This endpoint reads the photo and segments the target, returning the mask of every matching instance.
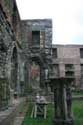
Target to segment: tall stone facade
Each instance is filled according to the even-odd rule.
[[[17,60],[16,62],[17,57],[16,59],[15,54],[13,51],[16,50],[13,48],[17,48],[18,35],[17,34],[18,31],[14,29],[18,29],[17,28],[18,23],[20,24],[18,20],[17,26],[16,24],[15,26],[14,24],[16,20],[13,19],[16,18],[19,20],[19,15],[17,10],[15,0],[1,0],[0,3],[0,110],[4,109],[5,108],[6,108],[9,103],[10,97],[10,88],[11,90],[13,85],[14,87],[16,86],[12,84],[15,83],[13,81],[11,76],[12,72],[12,69],[15,68]],[[14,58],[13,61],[12,63],[12,58]],[[14,15],[15,13],[13,12],[16,12],[16,15]],[[16,85],[18,83],[16,82],[15,82]]]
[[[20,73],[25,74],[23,78],[24,78],[25,83],[30,85],[31,81],[30,82],[31,76],[31,66],[34,61],[38,66],[39,64],[40,70],[40,86],[44,86],[45,78],[45,69],[47,69],[48,68],[51,61],[51,55],[52,39],[52,20],[50,19],[44,19],[40,20],[29,20],[21,21],[22,40],[20,46],[21,44],[21,54],[19,54],[19,55],[21,62],[20,60],[20,65],[24,64],[23,65],[22,69],[23,67],[27,67],[21,70],[21,68],[19,69],[22,71],[24,71],[24,73],[20,72]],[[38,86],[35,86],[33,83],[33,88]],[[21,79],[22,80],[23,82],[23,79]]]
[[[31,82],[31,66],[33,63],[34,62],[38,65],[40,73],[40,79],[39,86],[42,86],[43,88],[45,81],[45,70],[49,68],[49,65],[51,61],[51,55],[52,35],[52,23],[51,19],[37,20],[33,20],[21,21],[19,15],[15,0],[0,0],[0,110],[2,110],[7,107],[10,101],[11,93],[11,91],[18,92],[18,94],[23,95],[28,87],[27,85],[29,84],[30,86]],[[37,45],[36,43],[37,41]]]

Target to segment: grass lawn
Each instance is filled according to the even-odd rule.
[[[73,102],[72,108],[73,112],[75,121],[75,125],[83,125],[83,100],[79,100],[79,101],[76,100],[74,101]]]
[[[48,112],[47,110],[48,114],[46,119],[40,118],[31,118],[32,106],[32,104],[30,104],[28,110],[28,112],[27,112],[23,122],[23,125],[52,125],[53,123],[53,121],[52,121],[54,113],[52,112],[54,112],[52,104],[49,104],[48,107]]]
[[[83,96],[83,92],[72,92],[72,95],[75,96]]]
[[[83,96],[83,90],[76,89],[72,91],[72,95],[75,96]]]
[[[51,104],[48,105],[47,118],[46,119],[40,118],[31,118],[31,116],[32,104],[30,104],[28,110],[28,112],[27,112],[22,125],[53,125],[54,110],[53,105]],[[73,111],[75,121],[75,125],[83,125],[83,100],[81,101],[82,100],[78,101],[73,101],[72,109]]]

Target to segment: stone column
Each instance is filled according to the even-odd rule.
[[[45,69],[40,67],[40,87],[43,88],[45,87]]]
[[[71,81],[73,79],[68,78],[70,79],[64,78],[56,78],[52,80],[51,81],[52,86],[53,84],[54,90],[54,98],[55,108],[54,106],[55,110],[55,116],[54,121],[55,125],[73,125],[73,119],[71,113],[71,101],[72,103],[71,98],[71,87],[70,89]]]
[[[24,68],[24,93],[26,96],[27,93],[27,89],[28,91],[29,86],[31,86],[30,78],[31,76],[31,64],[28,60],[26,63],[25,61]]]

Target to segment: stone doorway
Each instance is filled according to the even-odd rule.
[[[43,88],[45,85],[45,64],[42,58],[43,57],[38,56],[34,56],[30,58],[30,74],[31,72],[30,77],[31,81],[30,79],[31,83],[33,81],[35,82],[32,84],[36,85],[35,88]],[[35,73],[34,74],[34,72],[35,72]],[[33,75],[32,76],[32,74],[33,74]],[[33,77],[33,78],[32,79],[32,77]],[[35,79],[35,80],[34,81],[34,79]]]
[[[31,79],[30,77],[32,86],[34,89],[39,89],[40,85],[40,67],[36,62],[32,61],[31,68],[31,73],[30,71],[31,75],[30,73]]]

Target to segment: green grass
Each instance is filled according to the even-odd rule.
[[[28,112],[27,112],[23,122],[23,125],[52,125],[53,123],[52,118],[53,120],[54,113],[53,112],[53,108],[52,104],[49,104],[48,107],[48,112],[47,110],[48,114],[46,119],[40,118],[31,118],[32,106],[33,108],[32,104],[30,104],[28,110]]]
[[[83,100],[78,101],[77,100],[73,101],[73,103],[72,108],[75,120],[75,125],[83,125]]]
[[[33,107],[32,104],[30,104],[27,112],[23,122],[23,125],[53,125],[54,110],[53,105],[51,104],[48,105],[47,118],[46,119],[40,118],[31,118],[31,114],[32,108]],[[76,100],[74,101],[73,102],[72,108],[73,112],[75,121],[75,125],[83,125],[83,100],[78,101]]]
[[[72,91],[72,95],[75,96],[83,96],[83,90],[74,90],[76,91]]]

